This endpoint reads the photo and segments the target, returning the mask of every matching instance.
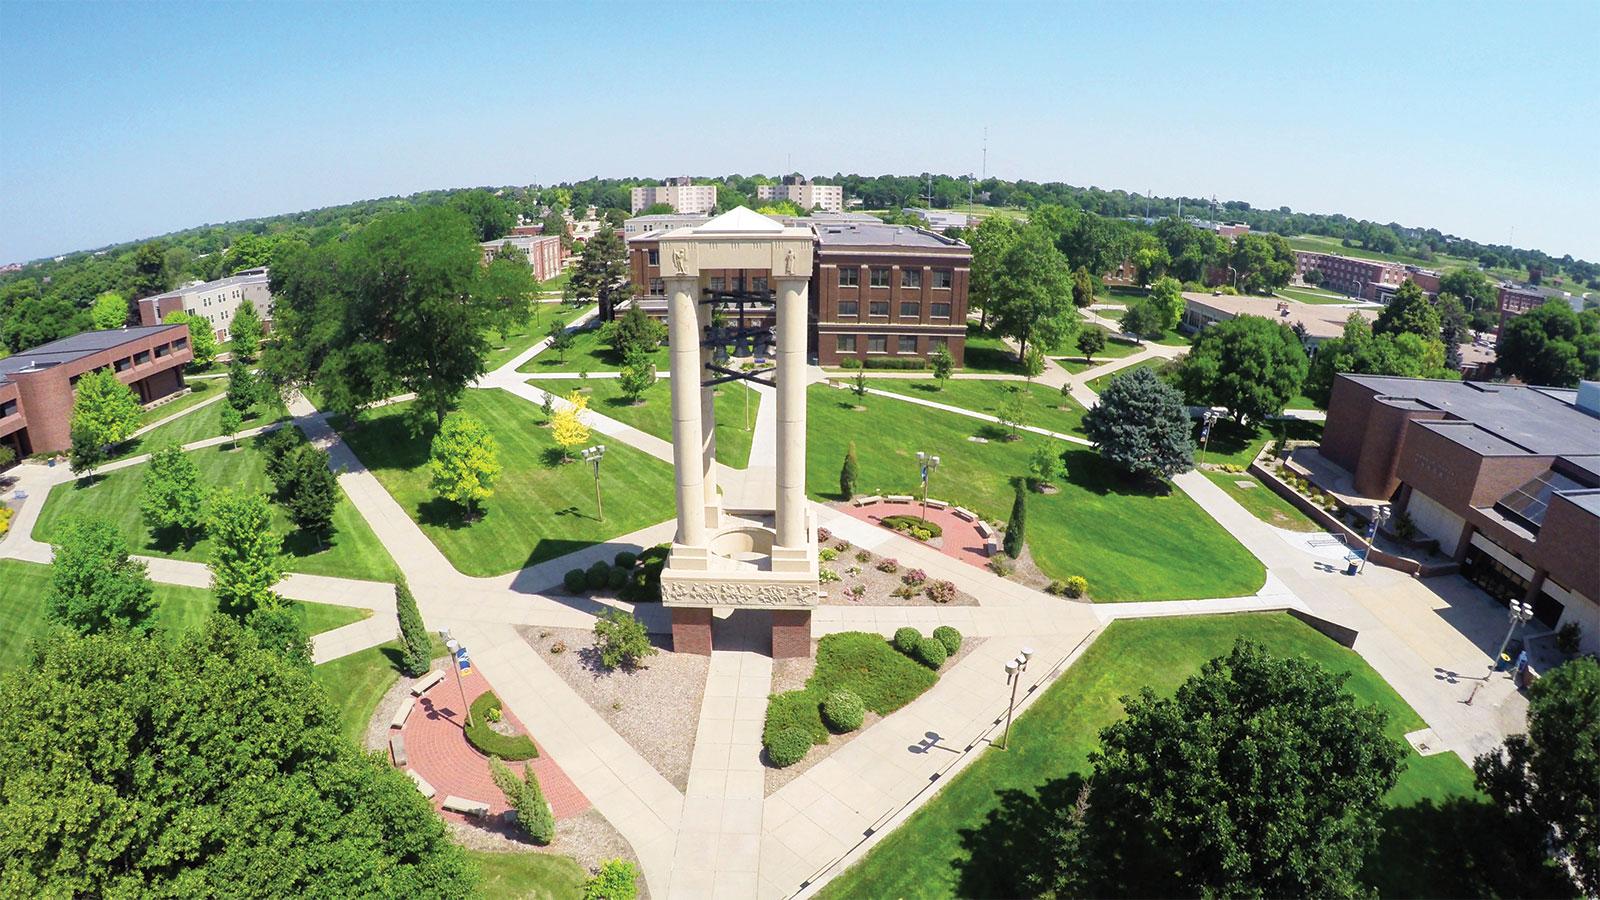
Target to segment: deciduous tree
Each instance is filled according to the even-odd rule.
[[[1114,378],[1100,395],[1099,402],[1083,416],[1084,433],[1094,443],[1102,458],[1128,474],[1167,478],[1192,468],[1195,449],[1190,424],[1181,394],[1147,368],[1136,368]]]
[[[189,344],[193,359],[193,366],[198,369],[204,369],[214,362],[219,351],[218,343],[214,332],[209,322],[197,315],[183,310],[173,310],[165,315],[162,320],[164,324],[183,324],[189,327]]]
[[[69,425],[72,441],[73,469],[80,472],[90,472],[103,460],[105,447],[125,441],[140,426],[142,409],[132,390],[121,382],[108,367],[84,374],[78,379]]]
[[[175,444],[168,444],[155,452],[146,466],[139,499],[141,511],[146,522],[153,531],[176,527],[189,539],[195,529],[204,525],[209,488],[192,459]]]
[[[557,410],[551,421],[552,437],[562,451],[563,459],[570,460],[572,450],[588,442],[590,435],[590,430],[585,420],[589,398],[580,392],[574,391],[566,398],[567,404],[564,408]]]
[[[1405,281],[1397,290],[1390,302],[1379,314],[1373,326],[1374,334],[1395,334],[1412,333],[1426,340],[1439,338],[1441,325],[1440,314],[1418,285],[1411,281]]]
[[[282,599],[271,590],[284,574],[279,554],[281,539],[272,528],[270,508],[265,495],[223,487],[213,494],[209,512],[208,533],[212,546],[210,562],[212,591],[217,599],[219,611],[242,621],[256,608],[280,603]]]
[[[1183,314],[1185,304],[1181,291],[1181,284],[1173,277],[1161,277],[1156,279],[1152,285],[1146,302],[1161,315],[1160,324],[1162,331],[1170,331],[1176,328]]]
[[[495,251],[489,263],[480,269],[475,293],[481,298],[484,315],[491,326],[503,337],[526,327],[535,314],[537,307],[535,298],[538,287],[526,255],[521,249],[507,242]]]
[[[1247,419],[1259,421],[1278,414],[1299,391],[1310,365],[1300,341],[1289,326],[1258,316],[1244,315],[1203,328],[1178,371],[1178,383],[1186,398],[1197,405],[1225,407],[1241,423]]]
[[[1320,408],[1327,409],[1334,377],[1338,373],[1393,375],[1406,377],[1459,378],[1459,372],[1445,367],[1445,350],[1441,341],[1424,339],[1412,333],[1374,335],[1370,325],[1358,314],[1353,313],[1348,317],[1342,337],[1323,341],[1308,371],[1302,390]]]
[[[1019,228],[1013,221],[1001,216],[989,216],[968,232],[968,241],[972,249],[972,263],[969,278],[969,306],[981,313],[982,324],[986,325],[996,293],[1003,257],[1018,237]]]
[[[946,345],[941,343],[935,349],[931,358],[932,373],[937,383],[938,388],[942,393],[946,384],[953,374],[954,364],[953,358]]]
[[[1293,250],[1280,235],[1247,233],[1236,238],[1228,260],[1237,273],[1240,290],[1246,293],[1265,294],[1287,285],[1295,270],[1295,256]]]
[[[477,519],[481,502],[492,496],[494,483],[503,469],[498,457],[499,443],[485,426],[474,417],[464,413],[455,413],[447,419],[433,439],[430,452],[431,488],[442,497],[464,507],[468,521]],[[559,428],[557,439],[560,443]]]
[[[1542,306],[1511,319],[1506,325],[1498,346],[1498,363],[1501,371],[1529,384],[1574,387],[1580,380],[1600,378],[1600,311],[1591,309],[1576,314],[1564,300],[1552,299]]]
[[[1002,425],[1009,429],[1008,440],[1018,440],[1017,429],[1026,423],[1028,396],[1019,385],[1005,383],[1002,387],[1002,398],[996,410],[996,417]]]
[[[116,527],[105,519],[72,519],[63,530],[60,542],[53,545],[50,589],[44,600],[45,611],[51,620],[81,634],[118,630],[143,630],[150,627],[149,620],[155,609],[153,590],[145,563],[130,558],[127,544]]]
[[[1075,329],[1077,317],[1071,298],[1071,279],[1066,261],[1042,228],[1031,226],[1023,229],[1017,239],[1009,245],[999,263],[991,289],[993,295],[986,305],[986,312],[996,332],[1016,339],[1021,353],[1034,343],[1048,347],[1059,346]]]
[[[506,200],[482,189],[477,189],[453,195],[449,206],[461,212],[471,224],[477,242],[490,241],[508,234],[514,223],[514,214],[510,205]]]
[[[625,356],[619,375],[620,386],[624,394],[630,401],[637,403],[648,389],[656,383],[657,377],[654,363],[650,353],[635,349]]]
[[[650,642],[644,624],[627,612],[620,610],[610,610],[598,617],[594,626],[595,643],[600,655],[602,664],[609,669],[625,666],[630,668],[637,667],[640,661],[658,652]]]
[[[240,302],[229,325],[230,340],[234,356],[248,363],[254,363],[259,355],[264,332],[264,326],[253,301],[246,300]]]
[[[547,331],[547,337],[549,341],[548,349],[556,354],[558,361],[564,364],[566,360],[566,355],[575,341],[575,337],[561,321],[552,321]]]
[[[1103,329],[1096,327],[1086,327],[1078,335],[1076,341],[1076,348],[1084,354],[1086,361],[1092,362],[1092,356],[1104,350],[1106,343],[1106,336]]]
[[[222,406],[219,416],[220,420],[219,424],[223,434],[230,437],[232,449],[237,449],[238,443],[237,437],[239,432],[243,427],[243,415],[229,403]]]
[[[91,323],[95,329],[104,330],[120,328],[127,323],[129,312],[126,300],[119,294],[109,291],[100,294],[94,300],[90,310]]]
[[[666,326],[657,322],[645,312],[640,304],[632,303],[624,313],[602,329],[601,340],[609,346],[617,359],[624,359],[633,353],[652,354],[667,338]]]

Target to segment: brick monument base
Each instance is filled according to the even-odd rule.
[[[674,652],[709,656],[712,651],[712,632],[713,612],[711,608],[690,608],[678,607],[671,609],[671,620]]]
[[[809,657],[811,651],[811,622],[812,614],[810,610],[773,610],[771,614],[772,624],[772,654],[773,659]]]

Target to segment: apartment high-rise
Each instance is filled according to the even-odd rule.
[[[659,186],[633,188],[631,192],[631,208],[633,213],[637,213],[657,203],[664,203],[672,207],[674,212],[685,214],[709,214],[715,209],[717,200],[717,188],[713,185],[695,185],[687,175],[671,179]]]
[[[820,208],[829,212],[842,212],[844,207],[843,186],[815,184],[802,176],[784,176],[780,185],[761,185],[757,187],[757,198],[761,200],[789,200],[805,211]]]

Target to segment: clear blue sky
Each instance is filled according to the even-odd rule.
[[[1507,242],[1600,261],[1600,67],[1600,3],[1147,3],[1022,5],[646,4],[37,3],[3,0],[0,4],[0,261],[22,260],[199,225],[434,188],[638,175],[806,172],[977,172],[983,126],[989,129],[988,173],[996,176],[1233,199],[1440,228],[1484,241]]]

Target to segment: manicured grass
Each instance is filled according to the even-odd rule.
[[[1055,362],[1070,374],[1077,374],[1104,364],[1109,361],[1126,357],[1143,351],[1145,348],[1137,344],[1116,339],[1111,339],[1109,335],[1106,346],[1091,359],[1086,359],[1073,345],[1070,356],[1056,357]]]
[[[459,571],[472,576],[487,576],[515,570],[666,520],[674,515],[674,481],[669,464],[618,442],[610,442],[601,473],[606,520],[596,520],[590,466],[559,462],[559,452],[536,405],[501,390],[468,390],[460,408],[480,420],[499,441],[502,472],[479,520],[466,522],[461,506],[438,497],[429,486],[429,435],[412,435],[402,419],[409,404],[396,404],[372,411],[357,427],[345,429],[344,438],[367,466]]]
[[[810,735],[813,744],[826,744],[830,733],[821,716],[820,706],[830,693],[842,690],[853,692],[868,710],[886,715],[910,703],[937,682],[938,676],[933,670],[902,653],[877,633],[843,632],[823,636],[818,643],[815,669],[802,689],[771,695],[764,725],[763,744],[770,744],[774,735],[785,728],[798,727]]]
[[[547,349],[531,360],[519,367],[518,372],[537,374],[555,371],[568,372],[612,372],[621,370],[622,359],[600,340],[600,329],[597,322],[575,332],[572,346],[566,351],[564,359],[554,351]],[[663,372],[669,369],[668,349],[664,343],[651,357],[658,370]]]
[[[1323,529],[1251,474],[1208,471],[1204,475],[1220,487],[1242,506],[1262,521],[1283,529],[1301,532],[1315,532]],[[1247,488],[1241,486],[1240,481],[1254,486]]]
[[[1031,494],[1028,501],[1028,543],[1037,564],[1050,577],[1084,576],[1095,600],[1146,600],[1238,596],[1254,593],[1264,582],[1263,566],[1186,495],[1167,486],[1125,480],[1088,448],[1027,433],[1015,443],[997,439],[1004,435],[996,425],[879,396],[857,397],[844,390],[813,384],[808,409],[808,485],[814,497],[837,500],[838,473],[848,446],[854,440],[859,463],[859,493],[920,493],[916,451],[938,452],[942,460],[929,493],[1003,523],[1014,501],[1011,480],[1028,472],[1028,459],[1040,441],[1061,450],[1068,475],[1057,479],[1060,492],[1054,495]],[[976,435],[991,439],[981,444],[967,440]]]
[[[960,371],[976,373],[992,373],[1021,374],[1020,364],[1014,351],[998,337],[987,333],[976,324],[968,322],[965,346],[964,366]]]
[[[1159,374],[1167,361],[1163,359],[1147,359],[1094,378],[1088,381],[1086,386],[1097,394],[1102,392],[1112,379],[1131,372],[1136,369],[1151,369]]]
[[[1319,408],[1311,399],[1303,394],[1297,394],[1291,398],[1285,408],[1295,410],[1314,410]]]
[[[140,437],[120,447],[113,458],[120,459],[151,452],[169,443],[175,443],[181,446],[223,435],[221,416],[226,403],[223,399],[151,430]],[[267,404],[256,404],[243,422],[241,430],[254,429],[288,417],[288,411],[275,395]],[[226,393],[226,379],[219,379],[222,385],[217,391]]]
[[[226,377],[216,379],[193,379],[186,382],[191,391],[180,398],[143,412],[141,416],[141,428],[181,412],[211,398],[225,395],[229,381]]]
[[[950,379],[940,392],[937,380],[915,381],[907,379],[869,378],[868,385],[872,388],[962,408],[995,416],[1009,386],[1022,388],[1027,399],[1023,424],[1062,433],[1081,434],[1083,409],[1076,401],[1054,389],[1041,384],[1004,380]]]
[[[1006,870],[1008,860],[984,853],[974,860],[974,848],[994,846],[996,827],[1025,832],[1038,823],[990,818],[1001,808],[1003,791],[1021,791],[1029,798],[1054,797],[1070,774],[1089,774],[1088,755],[1098,744],[1098,732],[1124,715],[1119,698],[1147,687],[1167,696],[1211,658],[1228,654],[1237,635],[1259,641],[1274,653],[1311,659],[1335,671],[1351,673],[1345,687],[1362,701],[1376,705],[1388,714],[1386,733],[1404,746],[1403,735],[1424,725],[1419,716],[1358,656],[1283,613],[1120,621],[1113,623],[1013,726],[1007,751],[988,750],[852,868],[828,884],[821,895],[828,898],[1003,896],[993,874]],[[1387,800],[1400,812],[1421,802],[1474,796],[1471,771],[1452,753],[1422,758],[1407,747],[1405,768]],[[1438,844],[1441,836],[1412,833],[1409,846],[1384,838],[1367,862],[1367,876],[1387,897],[1428,895],[1430,887],[1415,864],[1417,844]],[[1449,853],[1449,847],[1433,846],[1435,853]]]
[[[1279,288],[1276,293],[1282,297],[1304,303],[1317,304],[1341,304],[1354,302],[1359,299],[1317,289],[1305,288]]]
[[[667,441],[671,441],[670,379],[661,379],[643,394],[643,404],[635,405],[623,394],[619,378],[591,378],[587,379],[530,380],[533,385],[564,397],[574,390],[583,389],[589,391],[589,409]],[[723,464],[736,468],[746,468],[761,395],[741,384],[731,382],[718,387],[715,402],[716,426],[716,459]],[[746,416],[750,427],[745,428]]]
[[[535,305],[534,315],[520,327],[509,329],[505,335],[490,329],[487,335],[491,348],[485,359],[486,371],[493,371],[546,337],[550,321],[569,323],[591,309],[593,305],[586,305],[576,308],[563,305],[541,303]]]
[[[517,852],[498,852],[470,850],[466,853],[478,866],[482,876],[480,887],[482,896],[500,898],[522,898],[526,900],[580,900],[588,873],[572,858],[551,853],[525,851]]]
[[[148,463],[141,463],[93,478],[61,484],[52,489],[35,530],[35,538],[48,542],[56,538],[70,516],[104,517],[116,524],[135,553],[204,562],[209,558],[210,542],[198,529],[191,544],[179,533],[152,533],[142,517],[139,505],[139,491]],[[384,581],[394,579],[396,568],[391,558],[348,498],[341,496],[333,517],[333,532],[322,545],[316,537],[295,530],[281,506],[273,505],[274,531],[284,536],[282,557],[285,571]],[[264,471],[264,458],[258,437],[240,440],[237,450],[225,444],[188,452],[207,484],[216,486],[270,493],[272,487]],[[209,408],[193,415],[204,415]]]
[[[400,641],[392,641],[319,664],[313,669],[313,679],[323,688],[338,711],[341,730],[346,736],[360,744],[378,703],[400,677],[401,647]],[[447,653],[443,643],[435,636],[430,636],[431,658],[437,659]]]
[[[1100,317],[1113,320],[1120,322],[1127,313],[1127,307],[1122,308],[1100,309],[1089,311]]]
[[[20,663],[29,641],[46,628],[44,600],[49,588],[51,570],[48,565],[8,559],[0,561],[0,670]],[[156,582],[154,592],[158,605],[154,618],[156,626],[168,633],[194,628],[217,608],[215,598],[208,590]],[[369,617],[372,611],[323,604],[295,602],[294,606],[303,613],[307,634],[316,634]]]
[[[1242,426],[1229,419],[1219,419],[1213,426],[1204,454],[1204,463],[1246,466],[1255,459],[1263,447],[1281,432],[1288,440],[1321,440],[1324,423],[1293,419],[1282,419],[1251,426]],[[1201,445],[1200,436],[1201,425],[1196,423],[1194,437],[1198,451]],[[1197,461],[1201,457],[1197,451]]]

